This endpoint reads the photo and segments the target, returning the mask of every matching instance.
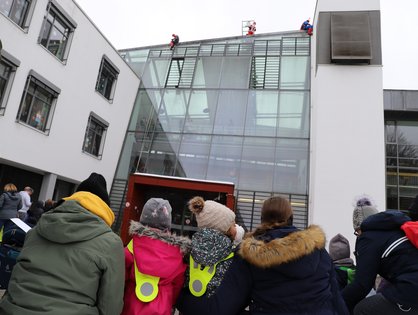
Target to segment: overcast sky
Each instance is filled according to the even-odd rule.
[[[303,20],[314,17],[316,0],[212,0],[208,1],[198,0],[148,0],[144,1],[132,0],[75,0],[116,49],[121,49],[168,43],[172,33],[179,34],[181,41],[187,41],[241,35],[241,21],[255,19],[257,23],[257,33],[298,30]],[[417,54],[418,40],[418,29],[416,25],[418,10],[418,0],[381,0],[382,42],[383,66],[383,88],[388,89],[418,89],[418,80],[415,74],[418,70],[418,58]],[[350,1],[348,0],[334,0],[338,1]]]

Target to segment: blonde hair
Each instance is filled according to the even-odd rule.
[[[4,187],[4,191],[7,192],[17,192],[17,188],[14,184],[10,183],[6,184]]]

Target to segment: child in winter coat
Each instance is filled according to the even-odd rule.
[[[235,224],[235,213],[224,205],[211,200],[206,201],[201,197],[194,197],[189,202],[189,208],[191,212],[195,214],[197,223],[200,229],[192,237],[192,246],[190,258],[190,266],[187,273],[186,282],[192,294],[198,297],[206,294],[208,298],[213,295],[217,288],[221,283],[224,275],[231,264],[235,246],[243,238],[244,231],[241,227]]]
[[[347,285],[351,283],[354,279],[355,273],[355,265],[353,260],[350,256],[350,245],[348,239],[341,235],[342,234],[338,234],[330,240],[329,247],[329,254],[333,261],[335,268],[338,283],[341,290]]]
[[[134,237],[125,249],[125,260],[126,266],[124,304],[122,315],[134,315],[138,314],[157,315],[171,315],[173,307],[184,283],[184,273],[186,269],[186,265],[183,260],[184,256],[189,254],[191,241],[187,238],[174,235],[170,233],[171,225],[171,213],[172,209],[168,201],[160,198],[151,198],[144,205],[139,222],[131,221],[130,233]]]

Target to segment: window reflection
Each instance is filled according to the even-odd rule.
[[[282,56],[281,60],[280,79],[280,89],[308,89],[310,84],[309,79],[310,75],[309,74],[310,69],[308,56]]]
[[[217,134],[242,135],[243,133],[248,92],[246,91],[233,90],[229,91],[227,90],[225,91],[221,91],[219,95],[217,110],[215,120],[214,133]]]

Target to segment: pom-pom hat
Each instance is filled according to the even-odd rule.
[[[199,228],[211,228],[219,231],[225,234],[234,223],[235,225],[235,213],[230,209],[224,205],[214,201],[210,200],[205,201],[202,197],[197,196],[191,199],[188,204],[190,211],[195,214],[197,223]]]
[[[353,228],[355,231],[360,229],[360,227],[363,221],[368,217],[377,213],[378,213],[378,211],[374,205],[374,204],[370,197],[366,195],[361,195],[363,196],[358,197],[356,202],[355,203],[355,207],[353,211]]]

